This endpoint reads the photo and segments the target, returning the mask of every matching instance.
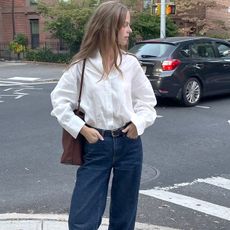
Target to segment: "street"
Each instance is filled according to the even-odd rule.
[[[230,230],[230,224],[230,143],[229,139],[230,133],[230,94],[203,99],[200,104],[194,107],[183,107],[173,101],[165,100],[159,100],[156,108],[158,116],[155,124],[147,129],[142,137],[144,152],[144,161],[137,220],[138,222],[188,230]],[[63,165],[59,163],[61,152],[61,134],[62,130],[55,119],[50,116],[51,107],[50,94],[65,66],[13,63],[9,64],[0,62],[0,117],[1,121],[0,130],[0,181],[1,185],[0,194],[0,213],[16,212],[21,213],[67,213],[75,178],[76,167]],[[108,207],[106,207],[105,217],[109,217]]]

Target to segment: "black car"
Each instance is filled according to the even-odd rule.
[[[230,43],[224,40],[205,37],[167,37],[169,38],[147,40],[139,42],[133,47],[129,51],[137,56],[146,74],[149,79],[157,97],[162,97],[175,98],[179,100],[186,106],[193,106],[197,104],[201,97],[211,95],[226,93],[230,93]]]

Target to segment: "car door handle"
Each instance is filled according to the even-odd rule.
[[[204,66],[204,64],[195,64],[195,66],[193,67],[200,69],[202,69]]]
[[[230,67],[230,64],[223,64],[224,67]]]

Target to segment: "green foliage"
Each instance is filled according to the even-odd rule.
[[[46,21],[46,29],[51,32],[53,36],[65,42],[69,46],[71,54],[76,53],[80,46],[84,32],[85,26],[94,9],[98,2],[97,0],[71,0],[73,1],[65,2],[59,1],[59,3],[53,6],[51,6],[46,3],[38,3],[38,11],[45,17]],[[133,46],[138,39],[145,39],[156,38],[160,36],[160,17],[152,15],[149,10],[145,12],[138,12],[134,13],[133,18],[132,28],[133,32],[131,36],[130,46]],[[53,60],[54,59],[53,54],[50,53],[50,50],[40,50],[32,54],[30,50],[27,54],[27,58],[35,59],[37,60],[43,58],[46,60],[48,57]],[[166,24],[166,36],[175,36],[177,33],[177,29],[175,24],[167,17]],[[123,0],[123,2],[127,3],[133,7],[135,6],[136,0]]]
[[[158,16],[153,15],[147,12],[136,13],[133,17],[132,30],[130,45],[131,46],[133,46],[137,40],[141,40],[157,38],[160,36],[160,17]],[[169,17],[166,20],[166,36],[168,37],[175,36],[177,33],[177,28],[176,26]]]
[[[71,60],[72,56],[68,53],[54,53],[48,48],[44,48],[46,47],[38,49],[32,50],[28,50],[26,51],[26,55],[25,59],[29,61],[47,62],[60,63],[67,63]]]
[[[135,7],[137,4],[137,0],[121,0],[122,3],[126,5],[129,9],[131,9],[135,8]]]
[[[19,54],[25,52],[26,49],[24,45],[22,45],[15,41],[11,41],[9,45],[9,49],[16,54]]]
[[[23,33],[18,33],[15,38],[14,41],[18,43],[19,44],[20,44],[26,47],[28,43],[28,39],[27,39],[26,35],[22,34]]]
[[[174,23],[170,17],[170,16],[166,18],[166,36],[169,37],[173,37],[178,35],[178,28],[176,24]]]
[[[10,42],[9,47],[10,50],[14,53],[18,55],[18,58],[20,54],[25,52],[27,44],[27,38],[24,34],[20,34],[20,33],[16,35],[14,40]]]
[[[67,44],[72,52],[76,52],[80,46],[81,42],[84,32],[85,25],[89,18],[92,13],[92,8],[91,6],[95,4],[95,1],[91,0],[93,1],[88,1],[88,6],[77,5],[77,4],[71,1],[69,2],[60,2],[52,7],[45,3],[38,3],[38,11],[45,17],[46,21],[46,29],[52,33],[56,38],[61,39]]]

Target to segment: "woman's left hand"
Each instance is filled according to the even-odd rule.
[[[126,133],[127,137],[131,139],[136,139],[138,136],[137,130],[135,125],[132,123],[130,123],[126,128],[121,131],[124,133]]]

